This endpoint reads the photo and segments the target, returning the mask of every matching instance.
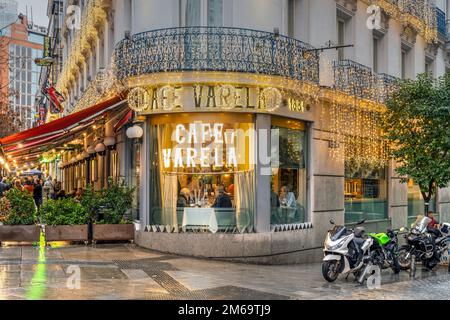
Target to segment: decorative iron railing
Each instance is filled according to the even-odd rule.
[[[445,12],[444,12],[438,8],[436,8],[437,21],[437,25],[438,33],[442,36],[446,38],[447,37],[447,33],[446,16]]]
[[[361,99],[365,99],[378,102],[383,103],[390,97],[395,88],[396,78],[386,74],[378,74],[373,72],[372,69],[359,63],[349,60],[342,60],[340,61],[335,61],[333,65],[334,73],[334,88],[347,94]]]
[[[280,76],[303,81],[319,82],[319,56],[313,47],[301,41],[272,33],[238,28],[212,27],[187,27],[164,29],[146,32],[134,35],[130,38],[122,40],[115,49],[115,56],[117,75],[118,79],[122,80],[131,77],[162,72],[191,71],[215,71],[240,72]]]
[[[387,15],[415,29],[419,34],[425,38],[426,42],[430,43],[435,42],[438,34],[437,25],[437,13],[435,4],[429,0],[361,0],[370,5],[372,4],[380,6]]]

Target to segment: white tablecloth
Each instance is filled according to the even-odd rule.
[[[186,227],[191,226],[203,226],[208,228],[210,232],[215,233],[218,231],[218,225],[216,216],[214,208],[184,208],[183,218],[182,225],[183,230],[186,230]]]

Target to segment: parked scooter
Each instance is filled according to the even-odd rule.
[[[406,270],[412,268],[412,273],[415,274],[415,261],[419,260],[426,269],[431,270],[440,262],[444,255],[449,249],[447,239],[450,225],[445,223],[441,225],[441,228],[431,232],[426,228],[431,220],[429,217],[424,217],[417,221],[414,226],[405,237],[407,244],[401,247],[398,252],[398,259],[401,269]]]
[[[365,280],[366,270],[371,264],[370,248],[373,244],[374,240],[370,237],[365,238],[365,229],[361,225],[366,221],[363,220],[357,223],[356,227],[352,229],[348,229],[344,226],[339,226],[335,225],[333,229],[328,231],[324,244],[324,256],[322,267],[322,272],[323,276],[327,281],[332,282],[336,280],[341,273],[348,275],[353,273],[360,284]],[[331,225],[335,224],[333,220],[330,220]]]
[[[398,242],[398,238],[397,236],[400,230],[401,229],[388,229],[386,233],[369,233],[368,235],[374,239],[374,242],[370,249],[371,256],[373,264],[378,265],[382,269],[391,268],[395,274],[399,273],[401,269],[397,258]]]

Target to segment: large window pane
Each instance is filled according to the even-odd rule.
[[[360,164],[350,161],[346,161],[345,166],[345,223],[357,222],[362,219],[369,220],[380,220],[387,219],[387,192],[386,169],[374,167],[366,164]]]
[[[276,118],[272,118],[272,130],[278,130],[278,149],[279,159],[272,159],[271,200],[271,224],[284,224],[301,223],[307,221],[307,189],[306,185],[307,177],[306,160],[305,156],[306,152],[306,133],[304,123],[299,121]],[[272,156],[277,153],[272,150]],[[275,165],[278,161],[278,166]]]
[[[201,0],[183,0],[182,3],[184,15],[185,26],[200,26],[201,24]]]
[[[223,0],[208,0],[208,26],[218,27],[223,26]]]
[[[152,158],[150,179],[154,182],[151,186],[150,195],[151,202],[150,219],[152,225],[161,225],[173,228],[182,227],[188,212],[195,212],[194,216],[199,218],[213,213],[219,231],[249,232],[253,229],[254,213],[254,190],[253,117],[249,115],[227,115],[199,114],[186,117],[153,117],[151,127],[150,158]]]
[[[411,179],[407,183],[408,189],[408,226],[415,221],[418,215],[423,215],[425,212],[424,200],[421,194],[419,186]],[[429,210],[436,213],[436,198],[433,196],[429,204]]]

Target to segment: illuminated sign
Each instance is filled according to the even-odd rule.
[[[279,109],[283,104],[283,95],[279,89],[272,87],[263,88],[231,85],[215,85],[174,86],[168,85],[164,86],[147,88],[139,87],[133,88],[128,95],[128,104],[131,109],[138,112],[151,113],[173,111],[183,111],[187,108],[196,111],[247,110],[245,111],[273,112]]]
[[[162,149],[164,168],[191,168],[200,167],[204,168],[213,166],[218,168],[226,166],[231,167],[236,167],[238,163],[237,158],[235,145],[236,139],[236,130],[232,129],[228,129],[224,131],[224,123],[196,123],[186,125],[182,124],[177,124],[172,135],[172,140],[176,145],[172,148]]]

